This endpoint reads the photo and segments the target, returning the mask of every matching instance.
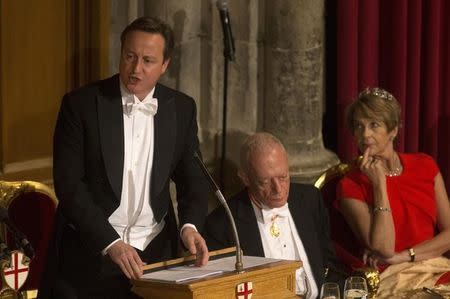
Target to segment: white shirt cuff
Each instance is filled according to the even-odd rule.
[[[188,223],[187,223],[183,225],[180,231],[180,238],[181,238],[183,230],[188,227],[192,228],[197,232],[199,231],[197,230],[195,225]]]
[[[122,239],[119,238],[115,240],[102,250],[102,252],[101,252],[104,257],[107,253],[107,251],[110,247]]]

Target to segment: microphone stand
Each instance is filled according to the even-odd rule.
[[[226,143],[227,121],[227,97],[228,75],[229,55],[224,54],[224,70],[223,93],[223,105],[222,128],[222,141],[221,152],[220,169],[220,173],[221,187],[224,188],[224,182],[226,154]]]
[[[237,273],[242,273],[244,272],[243,268],[242,255],[239,239],[234,219],[232,215],[228,205],[224,197],[219,188],[205,166],[197,152],[193,152],[194,156],[197,162],[207,179],[210,185],[219,201],[225,209],[229,220],[231,224],[236,247],[236,258],[235,269]]]
[[[10,221],[7,209],[1,206],[0,207],[0,222],[4,222],[3,223],[12,235],[18,248],[18,249],[22,249],[23,252],[28,258],[33,259],[35,255],[35,253],[34,249],[23,233],[17,229],[15,225]],[[4,250],[3,249],[0,245],[0,250]]]
[[[220,175],[221,187],[224,188],[225,165],[226,157],[226,146],[227,124],[227,100],[228,78],[228,73],[229,61],[235,61],[235,48],[234,41],[231,28],[230,20],[227,3],[225,0],[217,0],[216,5],[219,11],[223,32],[223,42],[224,48],[223,52],[224,58],[224,67],[223,90],[222,134],[221,158],[220,163]]]

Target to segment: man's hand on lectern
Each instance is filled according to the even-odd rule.
[[[201,235],[194,229],[190,227],[187,227],[183,229],[181,237],[184,245],[189,251],[191,254],[196,255],[196,266],[203,266],[207,264],[209,257],[208,249],[205,241]]]
[[[142,268],[145,264],[141,259],[135,249],[121,240],[112,245],[107,251],[107,253],[110,257],[113,262],[117,264],[128,279],[139,279],[143,274]]]

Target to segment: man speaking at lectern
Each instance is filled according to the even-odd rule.
[[[312,186],[290,183],[288,156],[281,142],[273,135],[266,133],[256,133],[246,139],[241,149],[240,166],[238,174],[246,188],[229,200],[228,205],[235,221],[241,246],[245,255],[252,256],[263,256],[271,258],[291,260],[302,260],[304,266],[296,272],[297,288],[296,293],[305,294],[307,298],[317,298],[321,285],[324,281],[326,269],[332,270],[336,269],[336,259],[332,244],[329,238],[328,215],[318,189]],[[208,216],[205,228],[205,236],[210,251],[234,245],[234,239],[229,222],[223,207],[219,207]]]
[[[194,100],[186,95],[157,83],[168,67],[174,44],[172,29],[157,18],[144,17],[137,19],[125,28],[121,36],[120,74],[76,90],[64,96],[59,113],[54,136],[54,183],[59,202],[55,223],[55,236],[49,248],[48,261],[45,277],[39,293],[40,298],[136,298],[131,291],[129,279],[139,279],[144,264],[172,258],[175,253],[174,248],[180,235],[185,247],[193,254],[197,254],[197,265],[205,265],[208,259],[208,251],[204,240],[197,231],[201,229],[207,212],[208,184],[192,154],[200,148],[197,136],[196,107]],[[170,179],[177,185],[178,214],[182,231],[178,235],[169,189]]]

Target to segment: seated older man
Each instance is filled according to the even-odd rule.
[[[238,174],[246,188],[232,198],[229,202],[230,209],[235,220],[242,248],[245,255],[291,260],[299,260],[303,261],[303,267],[297,270],[296,276],[297,282],[297,294],[306,294],[306,298],[317,298],[321,284],[325,281],[327,271],[329,280],[340,280],[336,267],[336,257],[329,237],[328,216],[319,191],[314,186],[290,183],[288,156],[281,142],[271,134],[265,133],[257,133],[247,138],[241,149],[241,159]],[[220,206],[208,216],[205,237],[210,251],[234,245],[232,230],[224,209]]]

